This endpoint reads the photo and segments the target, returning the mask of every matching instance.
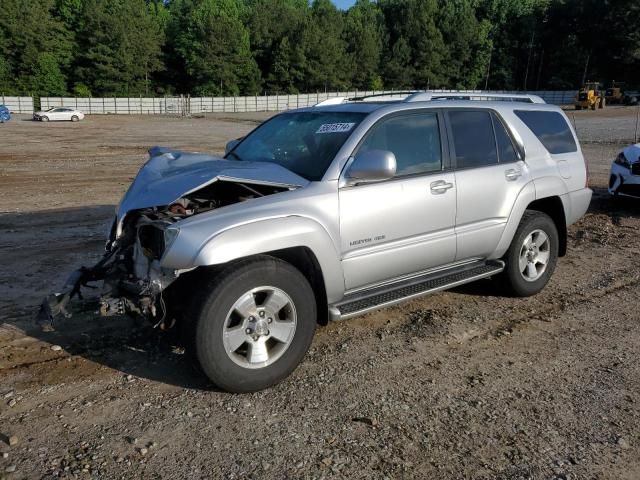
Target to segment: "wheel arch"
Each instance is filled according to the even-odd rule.
[[[256,221],[227,229],[201,243],[194,258],[190,260],[182,255],[171,255],[171,249],[167,258],[163,259],[163,267],[182,269],[188,269],[206,267],[218,267],[234,261],[249,258],[256,255],[268,255],[283,259],[308,275],[324,296],[324,303],[334,302],[342,298],[345,288],[341,260],[329,233],[315,220],[299,216],[290,216]],[[191,250],[194,243],[186,241],[187,249],[181,248],[182,253],[186,250]]]
[[[219,275],[229,267],[246,261],[263,257],[273,257],[288,263],[298,270],[308,281],[314,293],[319,325],[326,325],[329,319],[326,287],[322,269],[315,254],[310,248],[300,246],[268,251],[253,255],[236,258],[227,262],[213,265],[203,265],[182,274],[175,282],[171,284],[165,292],[169,301],[167,305],[178,304],[196,288]]]
[[[304,275],[309,282],[314,293],[316,304],[316,310],[318,314],[318,323],[322,325],[326,325],[329,319],[326,287],[322,269],[315,254],[310,248],[299,246],[272,251],[261,254],[278,258],[292,265]]]
[[[558,256],[561,257],[565,256],[567,251],[567,232],[566,217],[564,205],[560,197],[558,196],[552,196],[535,200],[527,206],[527,210],[533,210],[538,211],[547,215],[552,219],[558,232],[559,244]]]
[[[558,231],[559,239],[559,256],[565,256],[567,248],[567,230],[566,209],[561,196],[555,195],[551,195],[540,198],[536,198],[537,189],[532,182],[523,189],[516,200],[497,248],[491,258],[501,258],[507,251],[524,214],[528,210],[537,210],[550,216],[554,222]]]

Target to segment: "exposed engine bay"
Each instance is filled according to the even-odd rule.
[[[288,190],[286,186],[216,180],[193,192],[185,195],[165,206],[146,208],[128,211],[125,216],[114,220],[105,249],[105,253],[98,263],[91,267],[83,267],[73,272],[60,292],[47,296],[42,303],[37,318],[38,324],[45,330],[53,330],[56,316],[71,317],[66,306],[75,295],[82,299],[81,288],[85,287],[99,290],[98,306],[101,316],[130,314],[150,320],[156,327],[169,328],[175,321],[169,314],[163,293],[183,272],[161,268],[160,261],[175,231],[171,227],[185,219],[230,205]],[[95,281],[103,284],[93,285]]]

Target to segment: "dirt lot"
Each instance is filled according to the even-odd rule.
[[[635,109],[611,108],[603,112],[576,112],[575,120],[590,167],[595,195],[589,214],[571,229],[570,248],[545,292],[531,299],[497,297],[490,280],[319,329],[311,351],[292,377],[275,388],[253,395],[229,395],[215,390],[193,369],[171,337],[128,319],[105,320],[83,313],[58,325],[58,332],[40,333],[31,322],[40,298],[61,285],[69,270],[98,258],[113,207],[145,158],[145,150],[154,144],[220,153],[226,140],[246,133],[262,115],[192,119],[149,117],[91,117],[78,124],[41,124],[18,118],[0,127],[0,445],[0,478],[227,478],[640,479],[640,333],[639,294],[640,202],[611,202],[605,191],[610,160],[634,135]]]

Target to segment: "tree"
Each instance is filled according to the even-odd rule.
[[[523,88],[524,80],[527,70],[527,64],[531,68],[532,39],[536,38],[535,29],[539,28],[549,5],[550,0],[482,0],[478,2],[477,17],[488,24],[489,59],[484,83],[489,88],[510,90]]]
[[[53,54],[49,53],[40,53],[37,58],[36,63],[32,69],[32,75],[30,79],[30,84],[31,90],[37,92],[41,95],[50,96],[60,96],[66,94],[66,81]]]
[[[296,67],[291,62],[295,54],[294,44],[300,39],[300,33],[310,12],[308,3],[304,0],[252,0],[248,2],[247,27],[250,34],[250,40],[251,50],[263,78],[267,80],[267,85],[268,90],[294,92],[299,81],[290,70]],[[282,74],[287,78],[279,79]],[[287,71],[283,70],[286,64]]]
[[[10,71],[12,79],[12,91],[16,92],[40,94],[33,81],[34,74],[40,73],[43,67],[52,68],[55,63],[57,70],[69,64],[72,56],[72,45],[68,39],[64,24],[52,15],[54,5],[53,0],[2,0],[2,14],[0,14],[0,57],[4,58],[5,69]],[[51,54],[47,57],[42,57],[43,54]]]
[[[399,37],[393,44],[390,49],[386,53],[386,58],[384,62],[384,67],[382,71],[384,85],[388,88],[413,88],[413,79],[415,71],[412,62],[412,51],[405,38]]]
[[[76,63],[77,78],[71,79],[88,85],[96,95],[135,95],[147,92],[149,83],[148,77],[163,67],[160,59],[162,40],[160,25],[156,22],[144,0],[86,0],[81,14],[78,41],[80,48]]]
[[[386,25],[389,33],[389,40],[384,62],[383,77],[385,84],[395,87],[410,86],[421,88],[428,88],[447,87],[447,79],[443,64],[446,54],[446,50],[442,34],[436,24],[436,20],[438,12],[438,0],[380,0],[379,4],[385,16]],[[397,54],[402,56],[400,60],[393,57]],[[403,78],[397,78],[400,73]]]
[[[438,26],[442,34],[443,40],[446,47],[442,65],[442,76],[447,79],[447,88],[458,89],[476,89],[481,84],[487,69],[491,47],[488,37],[490,26],[488,21],[479,21],[476,17],[476,12],[472,0],[450,0],[439,4]]]
[[[8,94],[13,93],[13,88],[11,80],[11,70],[9,65],[7,61],[0,55],[0,93],[6,93]]]
[[[300,89],[310,92],[321,90],[338,90],[347,88],[349,84],[348,58],[346,52],[346,44],[343,38],[343,17],[330,0],[314,0],[311,7],[311,13],[306,19],[299,41],[300,51],[297,56],[304,62],[301,69],[303,73]]]
[[[385,37],[384,15],[376,3],[366,0],[357,0],[356,4],[346,12],[344,35],[347,46],[347,52],[352,86],[359,89],[373,89],[380,86],[381,81],[380,74],[380,65]]]
[[[266,83],[267,89],[271,92],[297,93],[296,83],[301,79],[296,77],[292,57],[293,50],[290,44],[288,37],[284,37],[274,52],[272,64],[269,70]]]
[[[174,51],[174,64],[185,71],[183,87],[195,94],[210,95],[238,95],[242,93],[254,94],[260,89],[260,74],[249,47],[249,35],[241,20],[243,6],[239,0],[176,0],[170,4],[171,12],[170,38]]]
[[[256,94],[263,86],[270,92],[310,92],[321,90],[404,88],[576,89],[584,78],[608,84],[611,80],[626,81],[628,90],[640,88],[640,31],[632,20],[640,16],[639,0],[359,0],[347,11],[338,10],[332,0],[119,0],[0,0],[0,88],[7,93],[47,94],[72,91],[100,95],[126,95],[173,93],[220,95]]]

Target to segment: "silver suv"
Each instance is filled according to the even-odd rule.
[[[386,98],[333,99],[313,107],[285,112],[266,121],[242,139],[230,141],[224,158],[155,148],[120,203],[103,259],[96,266],[75,271],[62,292],[46,298],[38,318],[47,327],[58,313],[66,314],[66,302],[88,282],[102,280],[101,312],[106,315],[131,313],[148,318],[158,328],[180,327],[189,348],[208,377],[221,388],[237,392],[255,391],[275,384],[290,374],[303,359],[318,323],[348,318],[411,298],[493,276],[511,296],[533,296],[545,286],[567,248],[567,227],[586,213],[591,197],[585,163],[575,134],[562,110],[532,96],[432,94],[418,91],[399,101]]]

